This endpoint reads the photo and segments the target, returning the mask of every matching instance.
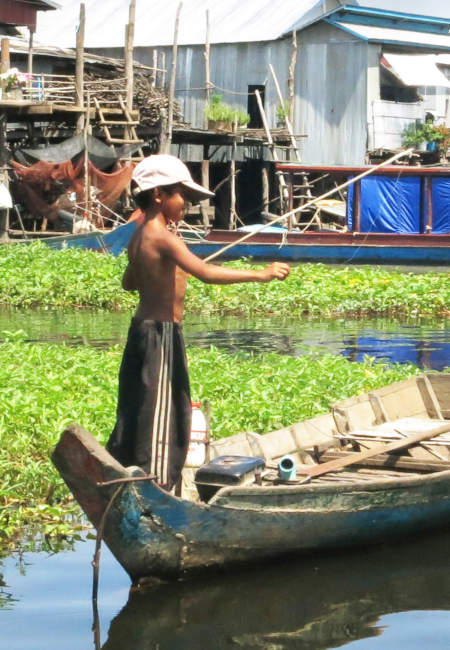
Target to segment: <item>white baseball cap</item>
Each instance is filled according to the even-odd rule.
[[[174,156],[166,154],[155,154],[144,158],[135,168],[132,175],[132,180],[136,183],[137,187],[134,191],[135,194],[158,187],[167,185],[171,185],[179,183],[192,192],[188,198],[194,202],[207,198],[213,197],[214,193],[194,182],[188,168],[181,160]]]

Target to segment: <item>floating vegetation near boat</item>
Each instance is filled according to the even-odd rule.
[[[74,508],[73,502],[67,500],[68,492],[50,462],[49,455],[62,431],[71,422],[76,421],[91,431],[102,443],[106,442],[115,420],[117,377],[122,350],[121,345],[103,349],[86,346],[71,347],[60,345],[25,343],[25,333],[9,333],[0,348],[0,389],[2,396],[2,409],[0,415],[0,547],[13,543],[16,534],[31,523],[41,523],[49,535],[59,534],[68,535],[67,513]],[[367,357],[363,363],[352,363],[341,357],[312,351],[310,356],[297,358],[281,356],[275,353],[235,356],[216,349],[189,348],[188,353],[193,399],[211,401],[213,437],[223,437],[242,430],[266,432],[327,410],[332,402],[418,373],[419,369],[411,365],[393,365],[379,364]]]
[[[293,266],[289,277],[283,282],[264,284],[207,285],[190,277],[186,299],[186,310],[193,314],[291,315],[342,315],[346,314],[425,315],[445,316],[450,314],[450,273],[432,271],[419,273],[388,270],[375,266],[353,267],[328,266],[316,263]],[[120,310],[131,310],[137,302],[136,294],[123,291],[120,286],[121,278],[127,262],[126,254],[115,257],[74,248],[54,252],[42,243],[37,242],[27,246],[15,244],[2,246],[2,255],[0,259],[0,303],[16,306],[85,307]],[[246,260],[226,264],[235,267],[252,267]]]

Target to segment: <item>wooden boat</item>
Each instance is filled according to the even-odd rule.
[[[450,213],[448,209],[448,196],[450,185],[450,167],[438,167],[432,168],[394,165],[382,167],[305,166],[298,163],[278,163],[276,167],[285,176],[289,192],[289,209],[293,209],[296,199],[296,177],[302,178],[305,174],[349,180],[370,171],[369,175],[349,186],[346,201],[334,201],[340,205],[335,217],[338,221],[339,229],[327,229],[326,224],[317,230],[290,230],[268,223],[264,230],[254,232],[246,241],[238,242],[252,225],[236,230],[213,229],[207,233],[202,229],[183,232],[183,237],[189,247],[196,255],[205,258],[216,253],[225,246],[231,246],[221,253],[221,259],[236,259],[242,257],[277,260],[346,263],[445,265],[450,263]],[[118,254],[125,249],[134,230],[135,223],[131,222],[107,231],[42,237],[46,244],[54,248],[79,247]],[[325,200],[319,200],[315,209],[324,209]]]
[[[396,234],[325,232],[289,232],[281,228],[272,228],[268,227],[268,231],[259,232],[246,241],[235,245],[221,254],[219,261],[246,257],[258,260],[274,260],[340,263],[404,264],[431,265],[445,265],[450,263],[450,235]],[[43,242],[51,248],[60,249],[71,247],[78,247],[117,255],[126,249],[136,226],[132,221],[109,231],[95,231],[88,233],[60,235],[42,238]],[[221,230],[213,229],[205,235],[189,231],[183,234],[183,238],[190,250],[200,257],[205,258],[215,253],[225,246],[235,243],[244,234],[242,230]],[[15,240],[21,243],[30,243],[31,240]]]
[[[366,264],[445,265],[450,263],[450,234],[435,235],[415,234],[394,234],[339,232],[289,232],[284,229],[273,230],[269,232],[261,231],[242,243],[234,243],[244,235],[242,231],[217,230],[213,229],[201,240],[188,243],[190,250],[200,257],[205,258],[215,253],[225,246],[231,244],[236,244],[221,254],[220,259],[235,259],[246,257],[262,260],[297,261],[312,262],[355,264],[368,263]]]
[[[165,492],[139,468],[125,468],[108,454],[92,436],[77,425],[67,428],[53,453],[53,462],[93,525],[101,530],[103,538],[115,556],[134,581],[150,576],[178,579],[196,571],[254,562],[287,554],[331,551],[351,545],[367,545],[450,525],[450,374],[430,374],[420,376],[337,403],[329,413],[265,435],[243,433],[212,443],[209,448],[210,463],[199,470],[184,469],[182,498]],[[280,479],[280,463],[287,455],[296,466],[296,478]],[[195,486],[208,502],[199,502]],[[247,466],[248,472],[236,471]]]

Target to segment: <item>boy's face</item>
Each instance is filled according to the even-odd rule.
[[[176,184],[167,188],[161,187],[159,188],[160,204],[160,209],[167,221],[178,222],[184,218],[189,207],[189,201],[188,190],[181,184]]]

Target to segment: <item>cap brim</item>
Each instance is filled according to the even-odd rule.
[[[202,186],[192,181],[184,181],[181,183],[185,189],[186,188],[187,199],[192,202],[197,202],[208,198],[212,198],[215,196],[214,193],[208,190]]]

